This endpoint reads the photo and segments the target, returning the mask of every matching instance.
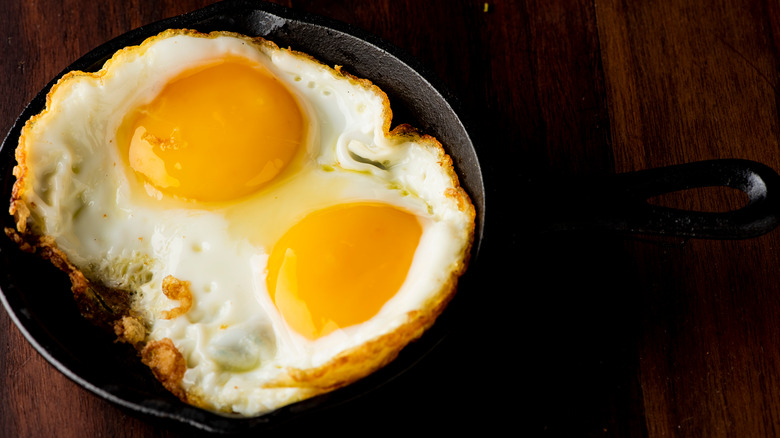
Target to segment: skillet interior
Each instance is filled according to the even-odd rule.
[[[0,278],[1,298],[13,320],[36,349],[65,375],[96,394],[131,410],[162,419],[170,419],[202,429],[229,433],[270,427],[293,419],[306,412],[343,402],[385,383],[409,367],[443,338],[456,318],[457,308],[463,308],[463,296],[476,274],[478,252],[482,241],[485,207],[485,193],[478,160],[468,132],[455,111],[453,98],[415,63],[387,44],[372,36],[343,24],[319,17],[301,14],[275,5],[238,0],[219,3],[191,13],[147,25],[120,36],[98,47],[75,62],[54,79],[31,101],[5,139],[0,150],[0,176],[5,199],[9,199],[13,181],[14,152],[24,121],[44,108],[46,94],[60,76],[70,70],[96,70],[117,50],[128,45],[138,44],[146,38],[168,28],[192,28],[200,31],[225,30],[266,37],[281,46],[305,52],[330,65],[339,64],[348,72],[371,80],[388,94],[395,114],[393,124],[409,123],[438,138],[452,157],[463,186],[472,198],[477,211],[477,226],[470,270],[461,280],[459,294],[432,329],[419,341],[407,347],[395,362],[369,377],[332,393],[286,407],[265,416],[253,418],[227,418],[185,405],[162,388],[140,362],[131,347],[113,343],[113,336],[101,333],[81,318],[70,295],[70,284],[64,275],[36,256],[22,253],[6,238],[0,239],[0,261],[5,267]],[[6,216],[4,226],[13,226],[11,216]]]

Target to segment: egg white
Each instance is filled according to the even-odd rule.
[[[303,370],[325,366],[337,356],[394,331],[409,321],[409,313],[424,308],[463,268],[473,232],[474,209],[457,186],[442,151],[413,134],[389,135],[388,99],[374,87],[325,66],[301,54],[231,34],[204,35],[172,31],[117,53],[98,74],[71,73],[54,88],[45,112],[28,123],[20,143],[19,199],[16,208],[31,211],[27,223],[37,235],[53,237],[54,243],[85,276],[104,285],[136,293],[133,308],[148,327],[147,342],[170,338],[186,360],[187,369],[180,385],[206,408],[255,416],[316,393],[320,390],[275,385],[291,368]],[[203,204],[166,197],[145,186],[119,155],[117,132],[126,114],[152,100],[171,79],[188,69],[208,64],[227,55],[243,57],[266,67],[296,95],[308,119],[306,147],[293,163],[270,185],[249,196],[230,202]],[[267,258],[275,242],[292,226],[308,214],[329,206],[358,201],[384,202],[417,215],[424,231],[406,280],[396,295],[370,320],[311,341],[289,328],[271,300],[265,284]],[[194,304],[183,316],[165,320],[161,314],[180,305],[162,293],[162,280],[169,275],[189,282]]]

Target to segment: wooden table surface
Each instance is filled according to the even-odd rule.
[[[780,432],[780,230],[749,240],[718,241],[600,235],[538,235],[531,219],[539,214],[532,186],[561,178],[585,178],[713,158],[747,158],[780,170],[779,72],[780,4],[775,0],[705,0],[347,1],[278,1],[278,3],[350,23],[400,47],[440,78],[460,100],[479,153],[488,186],[486,233],[478,264],[482,281],[472,313],[441,346],[406,374],[365,397],[279,428],[279,433],[332,430],[344,434],[422,431],[427,433],[464,430],[473,425],[492,432],[507,427],[517,436],[599,436],[664,437],[777,436]],[[74,0],[13,0],[0,3],[0,131],[7,132],[28,101],[59,71],[92,48],[131,29],[212,3],[206,0],[81,2]],[[44,436],[191,437],[193,431],[151,421],[106,402],[62,376],[31,347],[4,311],[0,311],[0,436]],[[733,208],[743,200],[731,190],[707,189],[662,198],[659,203],[711,211]]]

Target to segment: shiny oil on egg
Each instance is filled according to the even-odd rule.
[[[186,402],[219,412],[258,415],[352,382],[390,362],[402,348],[429,327],[453,295],[458,278],[465,270],[474,230],[474,210],[439,142],[404,125],[390,131],[391,114],[387,96],[372,84],[267,41],[224,32],[205,34],[184,30],[170,30],[116,53],[97,73],[70,72],[48,94],[47,108],[25,125],[17,152],[16,182],[11,207],[20,241],[58,253],[56,265],[70,274],[75,289],[122,291],[128,298],[129,308],[112,323],[119,339],[136,345],[143,360],[165,387]]]

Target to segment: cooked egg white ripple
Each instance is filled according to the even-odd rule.
[[[47,110],[27,125],[20,143],[21,201],[30,211],[29,224],[35,233],[53,237],[56,245],[91,280],[136,293],[133,307],[148,327],[148,342],[169,338],[184,357],[187,369],[181,382],[189,401],[218,411],[257,415],[323,391],[300,377],[290,386],[290,371],[327,367],[335,357],[357,351],[368,342],[395,331],[418,315],[437,313],[431,308],[446,300],[464,267],[473,232],[474,209],[458,185],[449,160],[435,140],[406,131],[388,136],[390,117],[386,96],[369,83],[346,76],[307,57],[263,41],[222,33],[204,35],[186,31],[169,31],[119,53],[97,74],[71,73],[51,92]],[[265,139],[243,151],[229,133],[217,131],[209,149],[194,158],[162,155],[197,148],[183,126],[165,134],[144,135],[166,110],[153,106],[168,85],[199,73],[226,62],[256,70],[290,96],[289,114],[258,129],[284,139],[277,156],[269,157],[258,169],[202,176],[221,162],[254,163],[253,149],[263,148]],[[400,274],[398,290],[351,324],[329,321],[304,296],[303,285],[304,248],[283,249],[274,257],[274,247],[281,239],[303,245],[342,234],[364,249],[344,270],[366,258],[379,262],[407,237],[393,235],[396,222],[382,219],[391,211],[407,224],[410,266]],[[163,280],[169,276],[188,283],[193,305],[180,316],[165,317],[183,303],[163,294]],[[384,264],[368,275],[370,294],[395,281]],[[228,110],[245,117],[242,108],[214,109],[214,120],[233,119]],[[251,128],[271,115],[249,115],[239,124]],[[350,288],[354,279],[344,277],[331,286],[338,290]],[[375,226],[377,244],[368,230]],[[358,214],[348,221],[339,214]],[[272,280],[276,291],[268,291]]]

